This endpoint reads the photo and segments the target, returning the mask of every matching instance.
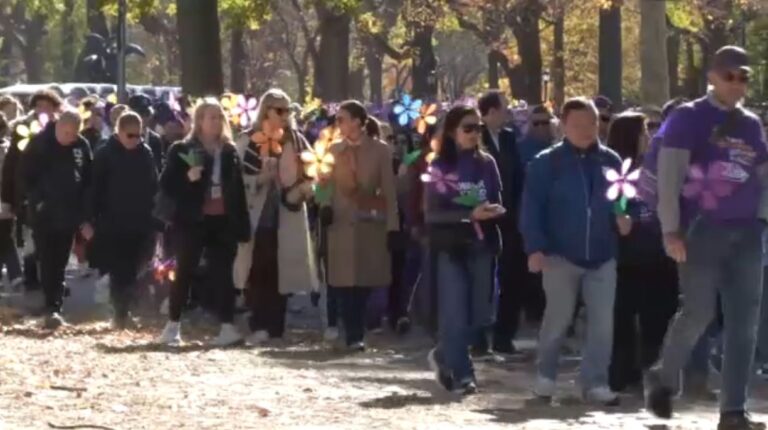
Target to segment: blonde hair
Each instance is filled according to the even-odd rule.
[[[129,106],[122,104],[117,104],[110,109],[109,116],[110,124],[116,128],[118,119],[127,111],[129,111]]]
[[[193,115],[192,126],[188,138],[196,138],[200,136],[202,131],[202,124],[203,118],[208,111],[214,111],[222,117],[222,131],[220,137],[221,141],[224,143],[232,144],[233,140],[232,136],[232,132],[225,114],[224,110],[219,101],[213,98],[203,98],[196,106]]]
[[[133,126],[137,127],[141,129],[142,125],[142,120],[140,116],[134,112],[130,111],[125,112],[118,118],[116,126],[118,132],[122,131],[126,128]]]
[[[255,130],[260,129],[263,122],[267,117],[269,109],[275,107],[278,102],[285,102],[285,107],[289,109],[290,115],[288,122],[289,128],[294,129],[296,128],[295,120],[291,108],[291,99],[283,90],[276,88],[272,88],[264,93],[260,99],[256,118],[251,128]]]

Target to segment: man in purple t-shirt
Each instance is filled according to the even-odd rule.
[[[686,363],[693,347],[713,319],[716,308],[716,296],[720,294],[724,319],[725,337],[719,430],[741,430],[764,429],[764,425],[752,422],[746,413],[747,387],[751,375],[762,286],[762,237],[768,217],[768,154],[765,135],[758,118],[739,105],[745,96],[751,72],[746,52],[739,47],[727,46],[715,53],[708,76],[712,89],[705,97],[683,105],[673,112],[661,132],[663,136],[658,158],[658,212],[662,227],[667,254],[679,264],[680,287],[684,302],[668,331],[666,343],[658,364],[648,373],[647,407],[659,417],[670,417],[672,413],[672,398],[680,370]]]

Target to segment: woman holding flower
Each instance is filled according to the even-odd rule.
[[[639,199],[629,199],[626,210],[633,220],[633,228],[628,236],[620,238],[618,255],[616,296],[614,308],[614,327],[612,360],[609,370],[610,387],[615,391],[622,391],[631,386],[642,386],[642,373],[656,361],[670,320],[677,310],[678,300],[677,270],[674,261],[667,257],[663,248],[661,227],[655,210]],[[615,117],[609,129],[608,144],[622,159],[632,161],[628,171],[636,169],[642,161],[650,140],[644,115],[636,112],[626,112]]]
[[[472,107],[459,105],[452,108],[445,118],[444,129],[435,157],[421,179],[426,182],[424,217],[431,249],[436,254],[437,264],[438,346],[429,353],[429,360],[439,383],[447,390],[467,395],[476,392],[476,383],[473,366],[469,353],[469,346],[482,330],[490,325],[493,313],[493,263],[500,248],[500,236],[495,220],[505,213],[501,203],[501,185],[498,169],[492,156],[480,149],[482,129],[478,112]]]
[[[290,99],[282,90],[271,89],[262,96],[252,129],[238,141],[238,145],[245,167],[244,174],[248,207],[252,228],[248,244],[240,247],[236,267],[236,277],[240,286],[247,286],[251,311],[250,327],[252,334],[246,341],[253,346],[271,339],[283,338],[285,328],[285,318],[288,295],[317,289],[318,283],[308,225],[306,201],[312,197],[312,178],[305,174],[305,166],[301,158],[302,152],[309,150],[309,145],[303,136],[298,132],[290,110]]]
[[[205,252],[210,278],[216,281],[215,294],[222,330],[213,343],[222,347],[236,343],[242,339],[233,324],[235,298],[232,271],[238,242],[246,242],[249,237],[250,228],[241,171],[242,167],[223,110],[217,101],[206,99],[195,108],[192,133],[184,140],[173,145],[169,150],[166,167],[161,176],[161,189],[175,204],[171,222],[178,256],[176,281],[171,286],[169,320],[159,340],[163,344],[177,345],[181,342],[180,321],[182,310],[188,299],[193,273],[198,267],[201,257]]]
[[[341,104],[336,115],[336,122],[343,140],[330,148],[336,162],[328,183],[333,189],[333,194],[323,210],[323,221],[328,227],[328,284],[332,286],[339,302],[347,347],[359,352],[365,349],[363,341],[365,328],[366,304],[373,288],[382,288],[390,285],[391,277],[388,233],[399,230],[399,224],[394,175],[392,167],[392,150],[384,143],[370,136],[368,132],[371,121],[365,108],[358,101],[348,101]]]

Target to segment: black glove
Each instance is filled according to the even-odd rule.
[[[319,211],[319,218],[321,225],[327,227],[333,223],[333,209],[329,206],[322,206]]]

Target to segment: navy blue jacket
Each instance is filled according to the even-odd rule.
[[[546,255],[558,255],[579,266],[590,269],[595,268],[616,257],[618,237],[614,204],[605,195],[609,185],[604,172],[611,168],[620,171],[621,158],[613,151],[602,145],[596,145],[585,151],[579,150],[566,140],[542,152],[529,163],[523,196],[520,228],[523,235],[527,254],[542,252]]]

